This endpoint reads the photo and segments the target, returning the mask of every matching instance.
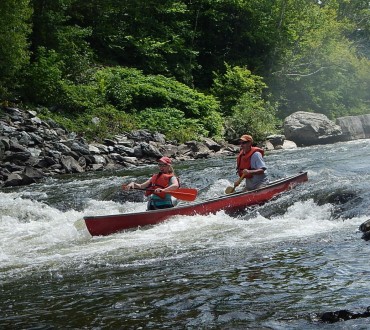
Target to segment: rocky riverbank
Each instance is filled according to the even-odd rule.
[[[0,112],[0,186],[16,186],[30,184],[46,177],[62,174],[78,173],[108,169],[118,169],[153,163],[157,159],[163,156],[171,157],[177,161],[204,158],[236,155],[239,150],[238,141],[232,144],[226,142],[218,143],[206,137],[201,141],[190,141],[180,144],[175,141],[167,141],[164,135],[143,130],[134,131],[116,136],[111,139],[105,139],[102,143],[92,142],[88,143],[84,138],[68,131],[50,119],[46,120],[41,120],[35,111],[27,111],[12,107],[1,107]],[[299,111],[289,116],[285,119],[283,127],[285,135],[270,135],[261,147],[267,150],[298,148],[297,146],[332,143],[370,137],[370,115],[338,118],[338,125],[331,121],[325,115]]]
[[[82,137],[70,132],[51,120],[41,120],[34,111],[25,111],[17,108],[3,107],[1,111],[0,124],[0,186],[15,186],[31,184],[46,177],[62,174],[125,168],[152,163],[160,157],[165,156],[173,158],[177,161],[202,158],[233,155],[237,153],[239,149],[237,145],[225,143],[220,144],[206,137],[201,142],[191,141],[181,144],[166,140],[164,135],[143,130],[122,134],[111,139],[107,139],[102,143],[89,143]]]

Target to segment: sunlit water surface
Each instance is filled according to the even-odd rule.
[[[63,328],[86,329],[184,329],[304,329],[370,329],[370,319],[362,318],[330,325],[319,322],[318,313],[343,309],[362,312],[370,305],[370,283],[369,243],[362,239],[358,226],[370,217],[370,139],[358,141],[267,153],[266,160],[272,180],[304,171],[308,171],[309,181],[261,206],[249,208],[237,218],[228,216],[222,211],[214,215],[177,217],[156,226],[131,230],[104,237],[91,237],[85,227],[82,216],[143,211],[146,205],[141,192],[121,192],[120,184],[136,179],[143,182],[157,168],[149,166],[117,172],[105,172],[49,179],[41,184],[0,190],[0,328],[37,329]],[[183,185],[199,189],[199,201],[219,196],[235,179],[235,162],[233,158],[188,161],[174,165]]]

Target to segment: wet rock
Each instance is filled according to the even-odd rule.
[[[350,319],[365,318],[370,317],[370,306],[368,307],[367,307],[366,311],[362,313],[356,313],[349,310],[341,310],[333,312],[326,312],[319,315],[319,319],[323,322],[328,323],[333,323],[350,320]]]
[[[359,230],[363,232],[362,238],[367,241],[370,240],[370,218],[360,225]]]

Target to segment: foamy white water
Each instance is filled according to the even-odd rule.
[[[332,206],[328,204],[318,206],[311,200],[297,202],[288,208],[283,216],[279,216],[268,219],[260,215],[248,220],[232,217],[221,211],[217,213],[204,216],[176,216],[168,221],[147,229],[132,230],[105,237],[91,237],[87,231],[82,217],[86,214],[114,214],[126,212],[136,212],[145,210],[145,203],[137,203],[129,202],[121,204],[110,201],[89,201],[87,208],[82,212],[72,211],[62,212],[43,203],[18,197],[18,193],[7,194],[0,193],[0,232],[1,252],[0,256],[1,276],[4,280],[11,273],[26,276],[28,271],[40,267],[62,268],[71,263],[80,263],[92,257],[97,258],[101,255],[118,253],[125,250],[124,256],[127,260],[138,259],[140,263],[145,263],[145,251],[150,250],[150,260],[153,261],[153,253],[160,257],[165,251],[179,251],[174,253],[177,259],[180,254],[188,255],[202,249],[210,250],[226,248],[239,248],[282,241],[302,239],[319,234],[345,229],[356,230],[366,217],[355,218],[350,221],[336,220],[331,219]],[[209,193],[212,197],[216,193],[211,189]]]
[[[120,184],[133,180],[141,182],[150,175],[152,167],[130,170],[120,173],[97,173],[50,179],[43,183],[0,191],[0,281],[2,285],[0,324],[5,328],[149,328],[230,328],[321,329],[323,325],[315,320],[316,313],[346,309],[362,312],[370,304],[368,280],[370,273],[367,250],[368,242],[362,240],[358,228],[370,215],[370,139],[326,146],[320,146],[268,153],[266,159],[271,180],[307,170],[309,181],[260,206],[249,208],[240,216],[232,217],[222,212],[205,216],[175,217],[161,224],[127,231],[104,237],[90,237],[82,220],[84,215],[99,215],[145,211],[146,205],[140,192],[121,193]],[[183,185],[199,189],[199,201],[222,195],[226,187],[235,180],[235,158],[198,160],[175,166]],[[369,319],[363,318],[335,324],[340,329],[355,328],[364,329],[369,326]]]

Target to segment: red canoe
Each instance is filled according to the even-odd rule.
[[[261,204],[271,199],[275,196],[294,187],[298,184],[308,181],[307,172],[303,172],[298,174],[272,182],[268,186],[252,191],[236,193],[219,197],[202,202],[189,204],[172,208],[142,212],[100,216],[88,216],[84,217],[85,223],[89,232],[92,236],[107,235],[127,229],[148,225],[153,225],[164,221],[172,216],[179,215],[187,216],[196,214],[203,215],[217,212],[223,209],[226,213],[231,214],[240,211],[251,205]]]

